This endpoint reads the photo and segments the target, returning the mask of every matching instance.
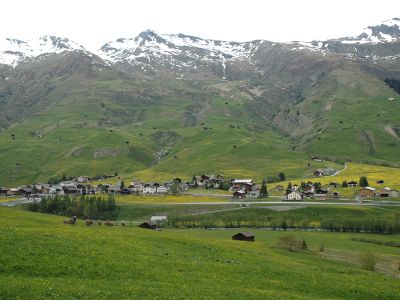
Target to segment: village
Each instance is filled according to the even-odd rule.
[[[198,194],[205,190],[219,190],[226,191],[223,196],[231,195],[233,201],[267,198],[268,196],[279,197],[283,200],[292,201],[301,201],[305,199],[322,200],[343,198],[337,188],[359,188],[356,198],[400,198],[400,191],[385,186],[383,180],[378,180],[375,184],[383,188],[376,188],[368,186],[368,182],[364,183],[361,177],[359,182],[351,180],[340,183],[332,181],[328,184],[322,185],[318,182],[309,181],[291,185],[290,181],[287,186],[277,183],[272,183],[265,180],[259,185],[252,179],[225,179],[223,175],[193,175],[192,181],[183,181],[180,177],[166,182],[145,182],[138,180],[132,180],[128,185],[117,176],[107,176],[91,178],[87,176],[74,177],[54,183],[37,183],[9,188],[0,187],[0,197],[21,197],[38,200],[44,197],[73,195],[154,195],[152,196],[187,194],[194,191]],[[318,170],[313,173],[317,178],[333,172]],[[117,177],[117,183],[113,184],[103,182],[111,177]]]

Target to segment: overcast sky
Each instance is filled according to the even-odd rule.
[[[98,48],[106,42],[121,37],[134,37],[143,30],[152,29],[161,33],[183,33],[208,38],[238,41],[245,41],[257,39],[264,39],[274,41],[283,41],[324,39],[357,34],[365,26],[378,24],[387,19],[400,16],[400,0],[363,1],[339,0],[334,1],[310,0],[281,0],[277,1],[257,0],[238,1],[234,0],[204,0],[200,1],[180,0],[146,0],[142,1],[116,0],[109,1],[97,0],[1,0],[0,37],[30,38],[46,34],[52,34],[72,39],[90,49]]]

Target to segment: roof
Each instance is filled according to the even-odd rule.
[[[364,187],[359,190],[361,190],[366,189],[371,191],[375,191],[377,189],[370,187]]]
[[[247,183],[253,183],[253,180],[251,179],[236,179],[232,182],[235,183],[242,183],[246,184]]]
[[[253,237],[255,236],[254,233],[250,232],[240,232],[234,235],[234,236],[238,235],[242,235],[248,237]]]

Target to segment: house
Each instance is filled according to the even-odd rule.
[[[379,197],[386,198],[395,198],[400,196],[400,195],[399,191],[392,189],[388,187],[385,187],[378,193]]]
[[[21,187],[17,187],[18,193],[18,194],[27,198],[33,192],[32,188],[25,186],[19,186]]]
[[[329,188],[337,188],[337,187],[339,184],[335,182],[331,182],[330,184],[329,182]]]
[[[109,186],[107,190],[109,194],[120,194],[121,192],[121,187],[118,185],[114,186]]]
[[[294,200],[300,201],[303,200],[303,195],[299,192],[297,191],[293,191],[286,195],[287,200],[293,201]]]
[[[133,181],[129,187],[132,191],[133,192],[140,193],[142,192],[144,187],[142,183]]]
[[[249,241],[255,241],[255,237],[254,233],[248,232],[240,232],[232,236],[232,240]]]
[[[7,189],[3,187],[0,187],[0,196],[6,196],[7,194]]]
[[[235,191],[241,190],[245,190],[246,192],[251,190],[254,184],[252,179],[234,179],[232,182],[232,184],[233,190],[237,190]]]
[[[14,188],[9,188],[11,189],[7,189],[6,195],[9,196],[14,196],[18,195],[18,189]]]
[[[89,177],[85,176],[80,176],[77,178],[77,182],[81,183],[85,183],[89,181]]]
[[[292,187],[292,191],[298,191],[299,190],[299,186],[296,184],[295,183]]]
[[[331,193],[331,196],[334,198],[340,198],[340,196],[341,196],[339,192],[335,191],[336,192]]]
[[[143,194],[155,194],[157,191],[157,187],[151,184],[145,184],[144,188],[143,189]]]
[[[233,194],[233,197],[234,199],[243,198],[246,196],[246,192],[241,190],[237,191],[236,190]]]
[[[254,186],[253,185],[253,189],[246,194],[246,197],[249,198],[260,198],[260,189],[258,187]]]
[[[129,188],[124,188],[120,190],[120,193],[123,195],[130,195],[132,194],[132,190]]]
[[[348,181],[348,186],[351,187],[357,187],[358,185],[358,183],[354,181],[350,181],[349,183]]]
[[[74,186],[77,184],[73,181],[62,181],[58,184],[62,187]]]
[[[151,222],[157,222],[155,223],[160,222],[167,221],[168,217],[167,219],[167,216],[151,216],[150,219]]]
[[[375,195],[375,188],[369,187],[364,187],[359,190],[359,196],[362,197],[374,197]]]
[[[321,171],[317,170],[315,171],[313,172],[315,173],[313,173],[315,177],[319,177],[323,176],[323,173]]]
[[[285,187],[281,185],[278,185],[273,189],[278,192],[278,191],[282,191],[285,190]]]
[[[315,188],[313,184],[305,184],[303,190],[304,191],[309,191],[313,193],[315,190]]]
[[[382,180],[379,180],[375,183],[380,184],[384,184],[384,180],[380,179]]]
[[[303,194],[303,199],[304,197],[308,198],[312,198],[314,196],[314,192],[312,191],[304,191]]]
[[[141,223],[138,227],[147,229],[156,230],[157,228],[157,226],[155,222],[150,221],[146,221],[146,222]]]
[[[167,194],[169,190],[170,189],[165,186],[162,185],[157,188],[157,193],[160,194]]]

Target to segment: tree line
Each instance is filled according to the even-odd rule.
[[[116,204],[115,199],[111,196],[105,199],[101,197],[91,196],[86,196],[82,195],[81,197],[72,198],[67,195],[65,196],[57,196],[44,198],[39,202],[34,202],[28,205],[27,204],[27,209],[34,212],[38,212],[52,214],[67,216],[71,217],[76,216],[79,218],[90,219],[115,220],[119,214],[119,209]]]

